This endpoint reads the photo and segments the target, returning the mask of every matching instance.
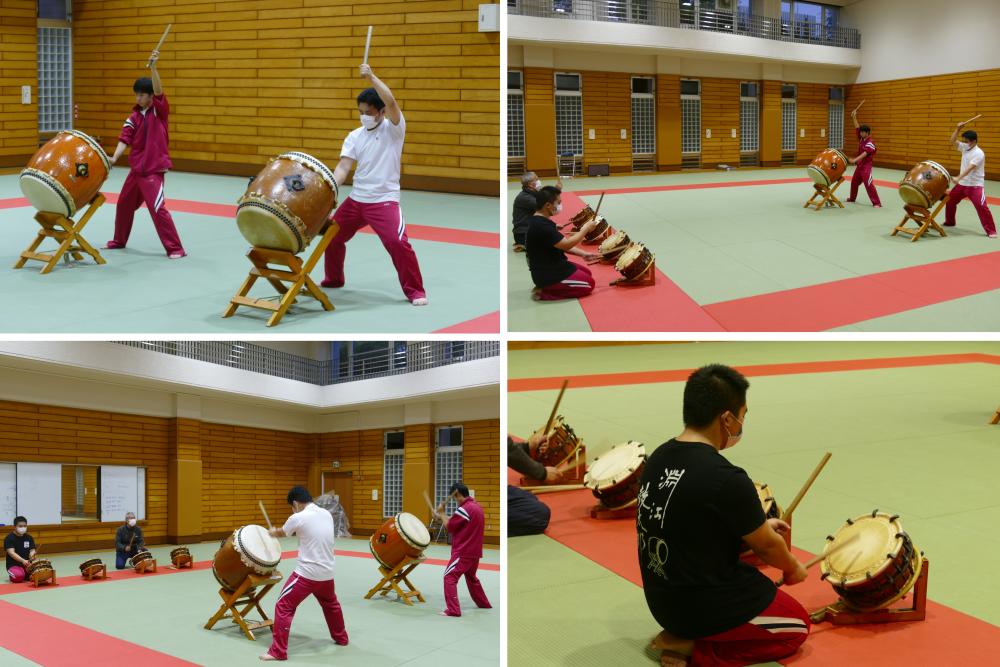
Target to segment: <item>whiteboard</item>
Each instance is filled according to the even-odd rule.
[[[133,466],[101,466],[101,514],[100,521],[105,522],[114,522],[123,521],[127,512],[134,512],[138,516],[138,477],[137,468]]]
[[[61,524],[62,493],[61,482],[61,464],[39,463],[17,463],[16,498],[18,514],[25,516],[30,524]]]
[[[136,515],[139,521],[145,520],[146,517],[145,512],[146,508],[145,506],[146,500],[145,496],[146,492],[146,469],[141,467],[137,469],[137,482],[138,494]]]
[[[16,464],[10,463],[2,463],[0,466],[0,525],[13,525],[13,518],[17,516],[16,479]]]

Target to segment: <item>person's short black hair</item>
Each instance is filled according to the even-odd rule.
[[[287,501],[289,505],[292,505],[293,501],[301,503],[307,503],[312,502],[313,498],[307,489],[301,486],[295,486],[287,493]]]
[[[978,136],[976,132],[972,130],[968,130],[962,133],[962,137],[969,141],[978,141]]]
[[[871,133],[871,129],[869,125],[865,124],[859,126],[859,130],[866,133],[870,134]]]
[[[553,186],[544,186],[535,192],[536,210],[540,210],[547,204],[554,203],[562,194],[560,190]]]
[[[357,97],[357,104],[365,103],[376,108],[380,111],[385,108],[385,104],[379,96],[374,88],[365,88]]]
[[[152,95],[154,92],[153,84],[151,78],[147,77],[143,77],[136,79],[133,85],[133,91],[137,93],[144,93]]]
[[[689,376],[684,390],[683,401],[683,417],[685,425],[700,428],[706,427],[722,414],[728,411],[738,418],[740,409],[746,404],[746,394],[749,384],[746,378],[733,368],[720,364],[711,364],[698,369]]]
[[[450,486],[449,490],[449,494],[453,493],[457,491],[464,497],[466,498],[470,496],[469,490],[467,486],[460,482],[455,482]]]
[[[18,516],[14,518],[14,524],[16,527],[18,523],[23,523],[27,524],[27,519],[23,516]]]

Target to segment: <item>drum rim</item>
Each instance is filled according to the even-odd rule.
[[[624,265],[620,266],[626,257],[633,248],[638,248],[636,255],[633,260],[637,259],[642,256],[642,250],[647,248],[640,242],[632,242],[620,255],[616,263],[615,269],[621,272],[626,266]]]
[[[428,542],[422,545],[413,537],[407,534],[406,530],[400,520],[400,517],[405,514],[414,518],[416,522],[423,526],[418,517],[410,513],[404,512],[398,512],[393,518],[397,530],[404,541],[413,548],[424,550],[430,545],[430,534],[428,530]]]
[[[299,249],[292,254],[301,253],[310,245],[313,237],[309,236],[306,227],[301,218],[293,213],[282,203],[257,192],[247,192],[237,203],[237,223],[239,227],[239,213],[244,208],[261,210],[272,214],[292,232],[294,239],[299,243]]]
[[[241,541],[241,531],[252,526],[259,529],[267,534],[266,529],[255,524],[249,524],[236,529],[233,534],[233,548],[246,566],[262,574],[269,574],[279,564],[281,559],[280,552],[280,542],[278,550],[278,559],[273,563],[257,557],[253,554],[249,553]]]
[[[333,173],[326,164],[310,154],[300,151],[291,151],[280,154],[277,159],[286,159],[303,165],[321,176],[334,193],[335,198],[339,198],[339,190]]]
[[[59,195],[66,207],[66,218],[72,218],[78,210],[75,201],[66,188],[56,179],[46,172],[32,167],[26,167],[20,172],[19,181],[28,178],[32,178],[49,187]]]
[[[928,164],[933,166],[941,171],[945,175],[950,185],[951,180],[951,176],[949,171],[944,166],[937,162],[930,160],[924,160],[916,164],[915,166],[919,166],[921,164]]]
[[[106,169],[106,173],[110,173],[112,166],[103,146],[92,137],[84,132],[75,129],[61,130],[60,133],[65,133],[73,135],[87,142],[91,147],[100,157]]]
[[[828,539],[825,543],[823,553],[824,557],[820,564],[821,570],[831,584],[847,587],[866,581],[869,577],[876,578],[889,568],[905,545],[907,539],[916,551],[916,547],[903,528],[899,518],[884,512],[873,513],[869,512],[850,519],[835,532],[832,540]],[[869,568],[854,576],[847,576],[843,573],[831,569],[826,554],[836,543],[838,534],[857,523],[861,521],[870,521],[882,518],[886,519],[890,527],[896,527],[895,543],[891,550],[877,566]],[[834,581],[835,576],[840,582]]]
[[[619,229],[602,241],[599,247],[599,251],[605,254],[615,250],[620,246],[632,243],[625,230]],[[605,250],[605,244],[619,236],[621,236],[616,245],[610,246]]]
[[[604,454],[593,460],[584,476],[584,485],[589,488],[598,491],[613,487],[632,476],[642,467],[647,459],[644,443],[638,441],[630,440],[623,443],[618,443],[614,445]],[[635,463],[634,467],[626,467],[621,471],[609,477],[595,477],[591,472],[594,465],[603,459],[607,461],[607,456],[616,450],[623,453],[628,449],[632,449],[634,457],[626,463]]]
[[[818,167],[812,164],[806,166],[808,172],[816,173],[822,175],[825,181],[824,185],[829,186],[830,184],[830,179],[826,172]],[[811,179],[818,184],[820,183],[814,178]]]
[[[98,558],[87,560],[80,564],[79,568],[81,572],[94,566],[103,565],[102,559]]]

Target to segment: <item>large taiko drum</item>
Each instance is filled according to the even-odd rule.
[[[908,172],[899,185],[899,196],[907,204],[924,208],[929,208],[946,195],[951,182],[950,173],[940,164],[930,161],[924,161],[919,163]]]
[[[603,258],[608,260],[615,259],[630,245],[630,239],[625,231],[619,229],[600,243],[599,251]]]
[[[268,164],[251,182],[245,194],[238,202],[236,220],[240,231],[246,240],[256,247],[288,251],[294,254],[303,252],[324,227],[338,200],[338,188],[332,171],[318,159],[302,152],[287,152],[271,160]]]
[[[276,569],[281,559],[281,546],[277,539],[271,536],[264,527],[256,525],[248,525],[237,529],[223,541],[213,560],[213,574],[222,587],[230,592],[236,590],[249,575],[268,576]]]
[[[41,212],[56,213],[69,218],[96,197],[111,169],[110,160],[99,143],[87,134],[73,129],[60,132],[37,150],[20,174],[19,182],[21,190],[34,208]]]
[[[387,568],[392,569],[401,563],[408,556],[412,558],[419,558],[430,543],[430,535],[425,525],[415,516],[409,513],[401,512],[386,520],[380,528],[370,537],[370,550],[377,561]]]
[[[827,187],[839,180],[846,170],[848,162],[846,157],[840,150],[833,148],[827,148],[820,153],[807,168],[807,172],[812,180],[818,185]]]
[[[553,421],[547,442],[540,446],[532,457],[547,467],[557,467],[569,460],[577,451],[581,445],[581,441],[576,435],[571,426],[565,422],[563,416],[559,415]]]
[[[596,498],[606,507],[613,510],[627,507],[636,503],[639,490],[639,481],[647,458],[644,444],[634,441],[614,445],[607,453],[596,458],[590,465],[584,477],[584,485],[591,489]]]
[[[654,259],[653,254],[642,243],[633,243],[619,255],[615,268],[626,280],[634,280],[642,276],[652,266]]]
[[[824,559],[821,563],[822,576],[841,597],[847,606],[858,611],[869,611],[885,607],[902,598],[916,583],[923,565],[923,558],[900,523],[898,516],[876,511],[851,519],[832,536],[828,536],[824,551]],[[852,544],[830,554],[837,546],[850,540],[857,540]]]

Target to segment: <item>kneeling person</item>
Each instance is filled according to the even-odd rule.
[[[9,578],[12,583],[21,583],[27,579],[27,571],[35,554],[36,546],[33,538],[27,531],[27,522],[25,517],[19,516],[14,519],[14,528],[4,539],[4,548],[6,556],[6,567]]]
[[[534,300],[556,300],[582,297],[591,293],[596,284],[590,270],[585,266],[570,262],[566,257],[566,252],[586,259],[592,255],[576,247],[597,223],[596,219],[587,222],[577,232],[565,237],[550,218],[561,212],[561,190],[547,185],[536,192],[537,211],[530,219],[526,235],[527,261],[534,285],[533,296]]]

